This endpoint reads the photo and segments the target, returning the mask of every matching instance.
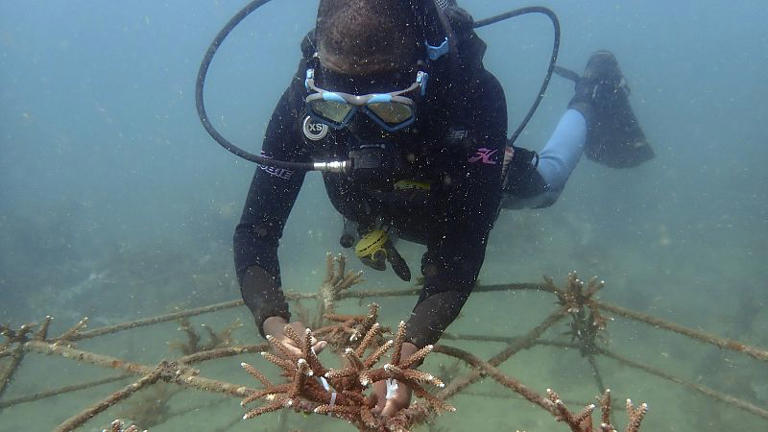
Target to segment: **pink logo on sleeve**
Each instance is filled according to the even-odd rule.
[[[476,155],[469,158],[467,162],[472,163],[480,162],[484,164],[494,165],[498,163],[491,159],[498,151],[498,149],[494,149],[494,150],[482,147],[478,149]]]

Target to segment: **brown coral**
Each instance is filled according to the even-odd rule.
[[[411,388],[416,395],[424,399],[428,409],[436,411],[445,410],[454,411],[452,407],[430,393],[424,388],[425,384],[442,387],[442,381],[432,375],[413,368],[432,351],[432,346],[426,346],[406,359],[401,359],[401,351],[405,336],[405,323],[401,322],[394,338],[381,345],[375,343],[381,331],[381,326],[377,323],[372,324],[357,346],[345,348],[343,354],[346,366],[340,369],[325,369],[312,349],[313,333],[308,328],[304,335],[298,335],[286,326],[286,334],[302,351],[301,355],[294,354],[274,338],[268,338],[274,349],[274,353],[262,352],[262,356],[281,369],[284,375],[290,378],[288,382],[276,385],[271,382],[259,371],[247,363],[242,363],[242,367],[263,385],[264,389],[252,393],[240,402],[244,406],[258,399],[266,399],[269,403],[250,410],[244,415],[246,419],[283,408],[292,408],[300,411],[331,415],[349,421],[361,431],[406,431],[412,425],[409,417],[381,418],[372,412],[377,402],[375,394],[366,395],[366,391],[372,383],[383,380],[395,380]],[[380,367],[376,367],[382,357],[391,350],[392,354],[389,362]]]
[[[567,424],[572,432],[593,432],[593,422],[592,415],[596,407],[593,403],[585,407],[580,413],[576,414],[572,413],[565,405],[560,398],[558,394],[550,389],[547,389],[547,395],[549,400],[553,406],[556,419]],[[644,403],[637,407],[635,407],[630,399],[627,399],[626,406],[629,420],[624,432],[638,432],[642,421],[648,410],[648,406]],[[608,388],[600,399],[601,413],[601,417],[600,432],[617,432],[610,419],[611,415],[611,392]]]

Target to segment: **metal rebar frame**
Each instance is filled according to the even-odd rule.
[[[133,363],[119,358],[75,348],[73,342],[199,315],[212,313],[243,306],[242,299],[211,305],[85,331],[86,318],[60,336],[51,338],[47,333],[51,317],[47,317],[41,324],[26,324],[17,329],[4,326],[0,329],[6,340],[0,347],[0,399],[28,352],[62,356],[79,362],[117,370],[120,375],[48,390],[14,399],[0,400],[0,411],[16,405],[136,377],[134,381],[62,422],[54,431],[72,431],[111,406],[119,403],[138,391],[161,381],[175,384],[182,387],[242,398],[257,390],[243,385],[203,377],[193,366],[197,363],[268,350],[269,344],[218,347],[188,354],[171,361],[164,360],[155,365]],[[579,307],[548,279],[543,283],[517,283],[477,286],[474,293],[491,293],[522,290],[535,290],[557,294],[560,306],[523,336],[479,335],[444,333],[442,341],[467,341],[505,344],[505,348],[486,361],[465,350],[445,345],[436,345],[433,351],[460,359],[473,369],[470,373],[454,378],[436,396],[443,400],[449,399],[483,377],[489,377],[536,405],[559,416],[552,403],[517,380],[503,374],[497,367],[517,353],[535,346],[581,350],[592,368],[598,389],[602,392],[605,387],[595,358],[600,357],[611,359],[625,366],[659,377],[768,421],[768,411],[742,399],[675,376],[660,369],[611,351],[603,344],[586,348],[578,341],[564,342],[541,339],[545,331],[570,316],[575,319],[580,309],[591,308],[593,313],[608,312],[615,316],[649,325],[653,328],[675,332],[696,341],[723,349],[745,354],[761,362],[768,362],[768,351],[736,341],[723,338],[591,298],[603,285],[596,286],[582,298]],[[314,300],[327,309],[332,302],[347,299],[411,296],[420,292],[418,287],[390,290],[328,290],[329,275],[318,293],[287,292],[285,297],[291,301]],[[432,414],[412,407],[408,417],[417,422],[430,420]],[[483,393],[464,392],[468,395],[489,396]],[[332,258],[328,259],[328,271],[332,271]],[[345,274],[343,260],[339,269]]]

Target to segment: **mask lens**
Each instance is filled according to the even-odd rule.
[[[309,103],[309,107],[313,113],[322,119],[324,119],[338,125],[342,124],[354,107],[348,104],[333,101],[321,100],[316,100]]]
[[[368,104],[367,107],[370,111],[386,124],[391,125],[397,125],[405,122],[413,118],[414,114],[412,107],[406,104],[391,102],[379,103]]]

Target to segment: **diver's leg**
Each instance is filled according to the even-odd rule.
[[[587,124],[583,115],[578,110],[568,109],[561,118],[555,130],[545,146],[539,154],[522,148],[515,147],[504,188],[504,195],[502,199],[502,207],[509,209],[546,207],[554,203],[564,188],[568,178],[582,156],[587,136]]]
[[[587,135],[587,124],[583,115],[577,110],[570,109],[565,112],[548,142],[539,154],[539,161],[536,169],[549,187],[549,191],[559,193],[564,187],[571,173],[582,156]]]

